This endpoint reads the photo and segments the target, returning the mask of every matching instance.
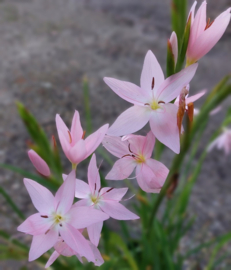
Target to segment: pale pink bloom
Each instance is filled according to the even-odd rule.
[[[57,113],[56,118],[56,124],[61,145],[66,157],[70,160],[72,164],[77,164],[85,159],[94,152],[99,145],[102,141],[108,129],[108,124],[104,125],[95,132],[89,136],[84,140],[84,134],[83,130],[81,126],[80,119],[78,111],[76,110],[72,121],[71,130],[69,130],[61,118]]]
[[[171,103],[169,103],[179,95],[183,87],[189,83],[195,74],[197,68],[197,64],[192,65],[176,74],[169,77],[165,80],[163,72],[157,60],[152,52],[148,51],[146,55],[140,81],[141,87],[135,85],[129,82],[121,81],[111,78],[104,78],[104,80],[113,91],[122,98],[134,105],[120,115],[109,129],[107,134],[113,136],[120,136],[133,133],[141,129],[149,122],[152,131],[156,138],[175,152],[179,154],[180,150],[179,133],[177,125],[177,113],[178,107]]]
[[[46,162],[33,150],[29,150],[28,153],[29,158],[32,163],[38,172],[43,175],[47,177],[50,176],[50,170]]]
[[[158,161],[151,158],[155,142],[155,138],[151,130],[145,137],[137,135],[130,135],[123,137],[122,141],[120,137],[106,136],[103,141],[103,145],[110,153],[121,159],[116,161],[111,171],[107,174],[106,179],[111,180],[121,180],[125,179],[131,175],[135,168],[136,178],[140,188],[146,192],[153,193],[159,193],[164,183],[169,172],[165,165]]]
[[[186,94],[185,101],[185,110],[188,110],[188,105],[189,103],[193,103],[200,98],[207,92],[206,90],[202,90],[202,91],[195,95],[189,97],[189,93],[187,96]],[[179,96],[178,96],[175,101],[174,103],[178,108],[179,104]],[[188,88],[189,90],[189,87]],[[194,112],[195,114],[195,111]]]
[[[79,254],[69,247],[61,237],[59,237],[58,241],[54,246],[55,251],[53,252],[44,268],[47,268],[54,263],[55,260],[61,255],[68,257],[74,256],[75,255],[81,263],[83,263],[82,259],[80,254]],[[95,246],[89,241],[87,241],[94,255],[94,259],[92,262],[97,266],[103,265],[104,261],[99,251],[96,246]]]
[[[90,209],[94,208],[100,210],[115,219],[122,220],[129,220],[138,219],[139,217],[135,214],[131,212],[121,204],[119,203],[128,190],[127,188],[113,188],[107,187],[101,188],[100,177],[97,166],[95,154],[93,154],[88,169],[88,184],[81,180],[76,179],[75,197],[82,199],[74,205],[88,206]],[[87,228],[90,240],[96,246],[98,245],[103,224],[103,222],[99,222],[99,223],[88,226]],[[66,177],[64,174],[64,179]]]
[[[176,33],[173,31],[170,37],[170,40],[169,40],[171,44],[172,50],[173,56],[174,54],[174,59],[175,65],[177,64],[178,54],[178,41]]]
[[[231,129],[224,128],[223,131],[223,133],[219,136],[209,145],[208,150],[209,152],[216,147],[220,150],[223,149],[226,155],[228,155],[231,151]]]
[[[27,234],[33,235],[33,238],[29,254],[29,261],[32,261],[36,259],[55,245],[58,240],[59,234],[67,245],[76,252],[82,256],[84,256],[90,261],[94,261],[94,255],[87,241],[78,230],[89,226],[95,223],[104,221],[110,217],[108,215],[97,210],[86,207],[80,207],[72,206],[75,192],[75,171],[72,171],[68,176],[65,182],[59,188],[55,196],[47,189],[33,180],[28,179],[24,179],[24,183],[28,191],[32,201],[35,207],[39,212],[30,216],[16,229]]]
[[[223,35],[230,21],[231,13],[230,15],[231,8],[229,8],[218,16],[212,23],[210,20],[206,21],[206,8],[207,4],[205,0],[199,8],[194,18],[195,9],[197,2],[195,1],[190,11],[191,17],[191,27],[189,41],[187,51],[187,66],[196,62],[211,50]]]

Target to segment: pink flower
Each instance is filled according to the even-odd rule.
[[[223,35],[230,21],[231,13],[230,15],[231,8],[229,8],[218,16],[214,21],[210,22],[210,18],[206,23],[206,8],[207,4],[206,1],[203,2],[197,12],[194,19],[195,9],[197,2],[195,1],[190,11],[191,15],[191,27],[189,41],[187,51],[187,65],[190,65],[196,62],[211,50]]]
[[[61,145],[66,156],[70,161],[71,163],[76,165],[85,159],[94,152],[99,145],[102,141],[108,129],[108,124],[103,126],[84,140],[84,136],[85,132],[83,132],[81,125],[78,111],[75,112],[72,122],[71,130],[69,130],[61,118],[57,113],[56,118],[56,124]]]
[[[68,257],[74,256],[75,255],[81,263],[83,263],[82,259],[80,254],[79,254],[69,247],[61,237],[60,236],[57,242],[54,246],[55,251],[53,252],[48,261],[45,267],[46,268],[47,268],[54,263],[55,260],[61,255]],[[97,266],[103,265],[104,261],[99,251],[96,246],[95,246],[89,241],[87,241],[94,255],[94,259],[92,262]]]
[[[135,214],[131,212],[122,205],[119,202],[127,192],[128,188],[113,188],[107,187],[101,188],[100,177],[97,166],[95,154],[93,154],[88,169],[88,184],[81,180],[76,179],[75,197],[82,199],[75,204],[77,206],[86,206],[90,207],[90,210],[94,208],[106,213],[106,214],[115,219],[122,220],[129,220],[138,219],[139,217]],[[102,220],[96,224],[91,225],[87,227],[89,237],[92,243],[96,246],[98,245],[103,224]],[[64,174],[64,179],[66,177]]]
[[[136,177],[140,188],[146,192],[153,193],[159,193],[165,181],[169,171],[162,163],[151,158],[155,142],[155,138],[151,131],[145,136],[131,135],[125,136],[122,141],[119,137],[106,136],[103,141],[103,145],[110,153],[121,159],[116,161],[111,171],[107,174],[106,179],[111,180],[122,180],[130,176],[134,169],[136,169]]]
[[[223,133],[219,136],[209,145],[208,150],[209,152],[216,147],[217,147],[218,150],[224,149],[225,154],[228,155],[231,151],[231,129],[224,128],[223,131]]]
[[[50,176],[50,170],[46,162],[33,150],[29,150],[28,153],[29,158],[32,163],[38,172],[43,175],[47,177]]]
[[[75,171],[72,171],[68,176],[65,182],[61,186],[54,197],[50,191],[41,185],[34,181],[29,179],[24,179],[24,183],[35,207],[40,212],[30,216],[16,229],[27,234],[33,235],[33,238],[29,254],[29,261],[35,260],[57,243],[59,235],[60,235],[67,245],[77,253],[85,257],[90,261],[94,260],[94,255],[87,241],[78,230],[89,226],[95,223],[103,221],[109,218],[109,216],[97,210],[86,207],[72,207],[75,190]]]
[[[164,80],[164,76],[160,66],[152,52],[148,51],[144,61],[144,64],[141,76],[141,88],[129,82],[121,81],[111,78],[104,78],[104,80],[113,91],[122,98],[135,105],[128,109],[120,115],[109,129],[107,134],[113,136],[120,136],[133,133],[141,129],[149,122],[152,131],[156,138],[175,152],[179,154],[180,150],[179,133],[177,125],[177,113],[178,107],[171,103],[169,103],[179,95],[183,87],[189,83],[195,74],[197,68],[197,64],[192,65],[178,73]]]
[[[176,33],[173,31],[170,37],[169,41],[171,45],[172,51],[174,58],[175,65],[177,64],[178,54],[178,41]]]

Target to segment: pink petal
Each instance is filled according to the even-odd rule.
[[[47,268],[53,264],[54,262],[60,255],[57,251],[54,251],[51,255],[45,266],[45,268]]]
[[[132,83],[111,78],[104,78],[105,83],[119,96],[123,99],[133,104],[140,105],[142,106],[145,103],[149,101],[150,95],[145,90],[147,89],[143,89],[139,87]]]
[[[165,112],[154,112],[150,120],[150,126],[152,131],[157,139],[168,147],[176,153],[180,153],[180,144],[179,131],[177,125],[177,114],[178,108],[174,104],[168,103],[170,104],[165,104],[164,109],[165,107]]]
[[[68,213],[70,217],[70,221],[69,222],[74,228],[79,229],[85,228],[89,226],[98,222],[101,222],[108,219],[110,217],[109,216],[99,210],[94,209],[94,208],[82,206],[76,206],[76,204],[75,204]]]
[[[194,102],[203,96],[203,95],[208,91],[204,90],[199,93],[195,95],[191,96],[187,98],[186,99],[186,105],[187,105],[192,102]]]
[[[95,258],[95,261],[93,263],[97,266],[101,266],[104,262],[104,261],[97,247],[90,242],[89,243],[89,244],[91,248]]]
[[[159,187],[161,188],[164,184],[169,172],[169,169],[162,163],[156,160],[152,159],[147,159],[146,162],[147,166],[151,169],[153,173],[151,179],[148,179],[147,182],[149,186],[149,187],[154,188]]]
[[[124,136],[123,135],[122,140],[126,140],[128,141],[130,145],[129,149],[131,150],[133,154],[142,154],[143,149],[146,139],[146,137],[145,136],[135,135],[131,134],[131,135]],[[131,155],[131,153],[129,150],[129,154]]]
[[[136,176],[138,184],[142,190],[148,193],[158,193],[160,192],[160,188],[152,188],[148,185],[147,181],[152,173],[150,169],[146,170],[143,170],[143,165],[139,165],[141,166],[137,166],[136,171]]]
[[[190,49],[193,45],[194,47],[194,43],[199,36],[203,33],[206,26],[206,8],[207,4],[206,1],[204,1],[199,8],[197,12],[194,20],[192,26],[191,24],[190,36],[188,48]]]
[[[130,153],[129,152],[128,146],[128,142],[127,141],[123,141],[122,142],[121,137],[111,136],[106,135],[103,140],[102,143],[105,148],[112,154],[117,157],[120,158],[126,154]]]
[[[58,231],[56,230],[51,230],[46,234],[44,234],[33,236],[33,238],[29,253],[29,261],[32,261],[38,258],[47,251],[54,246],[58,239]]]
[[[172,53],[173,51],[175,65],[176,65],[178,57],[178,41],[176,33],[173,31],[170,38],[170,42],[172,47]]]
[[[70,148],[69,153],[68,153],[70,161],[75,164],[77,164],[84,160],[87,156],[87,152],[86,145],[85,141],[82,139],[78,141],[74,146]]]
[[[86,158],[93,153],[100,144],[102,141],[108,129],[109,124],[106,124],[100,128],[95,132],[86,138],[85,142],[86,146],[87,154]]]
[[[197,0],[196,2],[195,0],[189,12],[189,14],[187,20],[187,22],[191,13],[191,27],[194,21],[195,8],[197,4]]]
[[[72,170],[58,190],[55,196],[55,203],[56,211],[59,212],[59,211],[63,214],[67,213],[71,207],[74,199],[75,189],[75,170]]]
[[[87,229],[90,241],[97,247],[99,243],[101,233],[103,225],[103,222],[100,222],[96,223],[87,227]]]
[[[54,210],[54,197],[50,191],[46,188],[34,181],[26,178],[24,178],[24,183],[30,196],[33,203],[35,207],[40,213],[44,214],[48,214],[52,211]]]
[[[88,198],[89,194],[91,194],[91,191],[88,184],[81,180],[77,179],[76,180],[75,196],[75,197],[80,198]]]
[[[88,242],[79,231],[72,226],[68,224],[65,224],[65,228],[64,228],[61,230],[60,231],[61,236],[68,246],[80,255],[85,257],[90,261],[94,260],[94,255],[92,251]]]
[[[62,146],[63,151],[68,159],[70,160],[69,154],[69,150],[71,149],[70,139],[69,136],[67,141],[67,139],[63,132],[64,131],[58,130],[58,134],[61,146]]]
[[[201,58],[211,50],[220,39],[224,33],[230,21],[231,14],[230,13],[230,9],[228,9],[219,16],[218,16],[210,27],[202,33],[195,42],[194,41],[193,47],[188,49],[187,56],[190,60],[191,59],[199,60]]]
[[[127,178],[133,171],[136,166],[136,163],[133,158],[128,157],[124,157],[116,161],[111,170],[106,176],[105,179],[110,180],[123,180]]]
[[[111,217],[118,220],[130,220],[139,219],[139,217],[135,214],[130,211],[122,205],[120,203],[111,201],[108,201],[106,202],[100,206],[101,209]]]
[[[48,218],[41,217],[44,216],[39,213],[36,213],[27,218],[17,229],[19,231],[27,234],[34,235],[44,234],[52,225],[52,223],[53,223],[51,219],[47,217]]]
[[[43,175],[48,177],[49,175],[50,177],[50,170],[46,162],[33,150],[29,150],[28,153],[29,158],[32,163],[38,172]]]
[[[75,144],[82,138],[83,134],[83,130],[81,125],[80,120],[79,112],[77,111],[75,111],[74,116],[72,120],[71,130],[72,142]]]
[[[140,83],[142,89],[147,90],[145,91],[150,93],[149,94],[150,98],[152,96],[152,92],[150,91],[154,91],[154,95],[157,88],[158,89],[163,82],[164,80],[164,75],[162,70],[154,54],[149,50],[146,55],[145,58],[141,75]],[[154,89],[152,89],[153,77],[154,79]]]
[[[145,138],[145,140],[142,151],[143,155],[147,158],[149,158],[153,155],[152,154],[154,148],[155,142],[155,136],[154,136],[152,131],[150,131]]]
[[[116,201],[120,201],[124,196],[127,193],[128,189],[129,188],[113,188],[113,189],[106,187],[107,188],[102,188],[100,193],[100,196],[104,197],[103,198],[103,200],[109,200]]]
[[[73,205],[73,207],[78,206],[89,206],[89,199],[82,199],[78,201]]]
[[[54,249],[60,254],[67,257],[70,257],[76,254],[76,252],[67,245],[64,240],[60,237],[59,238],[59,239],[54,246]]]
[[[107,133],[109,135],[116,136],[120,136],[125,135],[136,132],[142,128],[146,125],[150,118],[150,109],[147,107],[138,106],[134,105],[136,106],[131,107],[121,114],[112,125],[109,129]]]
[[[93,154],[89,164],[88,171],[88,181],[90,189],[91,189],[91,193],[95,193],[94,192],[99,190],[101,186],[100,179],[100,177],[99,172],[97,167],[96,158],[95,154]]]
[[[65,139],[67,140],[65,141],[69,141],[70,140],[69,133],[68,135],[69,130],[66,125],[63,121],[59,114],[56,114],[56,126],[58,131],[60,130],[63,134]]]
[[[178,96],[183,88],[185,86],[191,81],[194,76],[198,66],[198,64],[196,63],[171,76],[167,78],[158,90],[157,96],[158,100],[159,101],[163,101],[166,103],[170,102]]]

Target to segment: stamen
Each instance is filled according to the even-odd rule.
[[[85,137],[86,131],[83,131],[82,139],[86,138]]]
[[[95,184],[95,192],[96,190],[96,182]]]
[[[105,192],[109,192],[115,188],[110,188],[110,189]]]
[[[133,156],[129,154],[127,154],[121,157],[122,158],[128,156]]]
[[[150,106],[150,104],[148,103],[143,104],[146,105]]]
[[[62,224],[59,224],[60,227],[62,227]]]
[[[48,218],[48,216],[46,215],[41,215],[42,218]]]
[[[68,130],[69,140],[71,144],[72,142],[72,137],[70,131]]]
[[[46,234],[51,230],[49,229],[44,233]]]
[[[213,24],[214,20],[210,22],[210,18],[209,17],[206,25],[206,26],[204,30],[206,30]]]
[[[151,87],[153,91],[153,89],[155,84],[155,80],[153,76],[152,80],[152,84]]]
[[[133,153],[131,150],[130,146],[130,142],[128,146],[130,152]]]
[[[165,104],[165,102],[163,101],[158,101],[158,104],[162,104],[160,103]]]

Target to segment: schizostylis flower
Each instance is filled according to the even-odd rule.
[[[109,216],[115,219],[120,220],[132,220],[140,218],[135,214],[130,211],[121,204],[119,203],[128,190],[127,188],[119,188],[101,187],[100,177],[96,162],[96,157],[93,153],[88,169],[88,184],[81,180],[77,179],[76,180],[75,197],[82,199],[75,204],[77,206],[87,206],[94,209],[94,208],[106,213]],[[92,243],[97,246],[98,245],[103,224],[103,221],[94,224],[87,227],[89,237]],[[64,174],[64,179],[66,177]]]
[[[134,105],[120,115],[109,129],[107,134],[113,136],[119,136],[131,134],[141,129],[149,122],[152,131],[156,138],[175,152],[179,154],[180,150],[179,134],[177,126],[177,113],[178,107],[171,103],[169,103],[179,95],[183,87],[189,83],[195,74],[197,68],[197,64],[192,65],[176,74],[164,79],[164,74],[156,58],[152,52],[148,51],[145,58],[141,78],[141,87],[126,81],[121,81],[111,78],[104,78],[104,80],[109,87],[119,96]]]
[[[109,218],[109,216],[102,212],[88,207],[73,207],[72,205],[75,193],[75,171],[73,170],[68,176],[65,182],[59,188],[55,196],[47,189],[33,180],[28,179],[24,179],[24,183],[28,191],[32,201],[35,207],[38,211],[38,213],[32,215],[25,220],[17,229],[21,232],[32,235],[33,238],[29,254],[29,261],[32,261],[36,259],[51,248],[57,243],[59,235],[60,235],[67,245],[81,256],[85,256],[90,261],[94,261],[94,255],[87,241],[78,230],[99,222],[103,221]]]
[[[207,4],[204,0],[199,8],[194,18],[195,9],[197,2],[195,1],[190,11],[191,17],[191,27],[189,41],[187,51],[187,64],[188,66],[196,62],[211,50],[220,39],[224,33],[230,21],[231,16],[230,11],[231,13],[231,8],[229,8],[218,16],[213,22],[209,18],[206,22],[206,8]]]
[[[50,171],[49,167],[45,161],[33,150],[29,150],[28,153],[29,158],[33,165],[39,173],[47,177],[51,176],[50,175]]]
[[[58,114],[56,116],[56,124],[59,137],[62,148],[66,156],[70,161],[75,166],[82,161],[92,154],[102,141],[108,129],[108,124],[106,124],[85,139],[84,140],[85,133],[82,128],[78,111],[76,111],[72,120],[71,130],[68,129],[66,125]]]
[[[208,150],[209,152],[216,147],[216,148],[220,150],[223,149],[226,155],[228,155],[231,151],[231,129],[225,128],[223,128],[223,132],[209,145]]]
[[[151,130],[146,136],[132,135],[125,136],[122,141],[120,137],[106,136],[103,141],[103,146],[112,154],[120,159],[116,161],[111,170],[107,175],[105,179],[112,180],[121,180],[125,179],[131,175],[134,169],[135,169],[136,178],[140,188],[146,192],[153,193],[159,193],[165,181],[169,171],[165,165],[160,162],[155,160],[151,158],[155,142],[155,138]]]

